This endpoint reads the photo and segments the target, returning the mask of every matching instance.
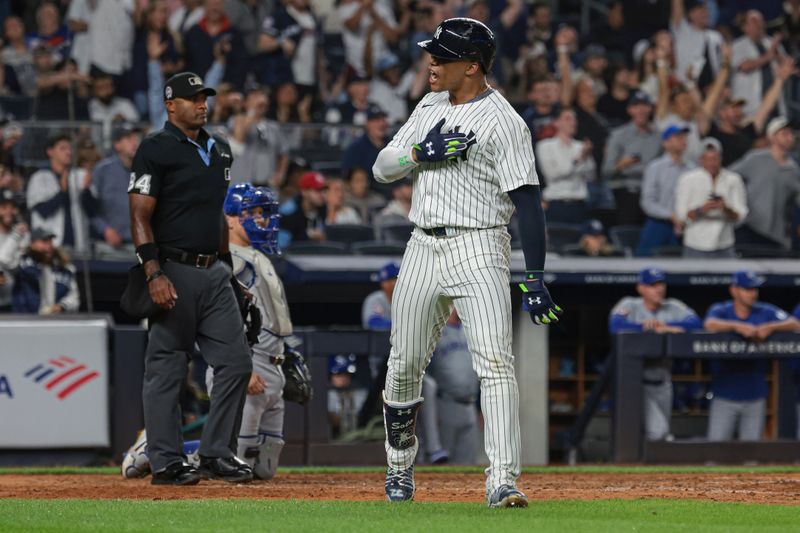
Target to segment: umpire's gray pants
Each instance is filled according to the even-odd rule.
[[[671,380],[667,380],[662,383],[657,385],[643,384],[643,406],[645,435],[648,440],[662,440],[666,438],[669,433],[672,408],[673,389]]]
[[[219,260],[206,270],[168,261],[161,267],[175,287],[178,297],[175,307],[158,315],[150,320],[148,346],[146,351],[143,393],[145,422],[148,438],[148,455],[154,472],[160,471],[173,463],[185,460],[182,450],[181,417],[179,398],[188,370],[188,354],[197,342],[203,357],[214,370],[214,394],[211,398],[209,414],[203,430],[199,454],[208,457],[231,457],[235,455],[236,441],[252,364],[250,353],[243,332],[243,323],[230,282],[230,269]]]
[[[714,397],[711,403],[709,415],[708,432],[707,438],[711,441],[723,441],[732,440],[738,424],[739,441],[753,441],[762,439],[765,425],[766,399],[761,399],[750,401],[733,401]]]

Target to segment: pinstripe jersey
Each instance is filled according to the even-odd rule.
[[[389,143],[390,147],[405,148],[421,141],[442,118],[446,119],[442,132],[458,131],[467,134],[470,140],[465,159],[452,162],[425,163],[413,169],[411,176],[414,187],[410,220],[419,227],[428,228],[446,226],[479,229],[507,225],[515,207],[506,193],[527,184],[538,185],[530,132],[522,119],[504,97],[496,90],[490,89],[470,101],[459,105],[451,105],[448,91],[428,93],[419,103],[408,120]]]

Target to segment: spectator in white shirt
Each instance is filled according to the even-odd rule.
[[[577,120],[575,112],[569,108],[563,108],[558,113],[553,123],[557,131],[556,137],[539,141],[535,147],[537,163],[546,182],[542,197],[546,203],[547,221],[580,224],[587,218],[587,206],[586,202],[588,194],[587,182],[594,180],[596,168],[592,153],[592,145],[590,141],[578,141],[573,138],[577,129]]]
[[[345,204],[345,185],[344,180],[338,177],[327,178],[327,188],[324,192],[326,207],[325,225],[350,224],[360,224],[363,222],[360,216],[354,208]]]
[[[676,74],[684,80],[695,79],[701,88],[710,83],[719,71],[720,65],[720,46],[723,40],[719,32],[709,29],[709,12],[704,0],[672,0],[672,7],[670,21],[670,28],[675,37],[676,65]]]
[[[84,74],[89,73],[91,66],[118,77],[132,65],[132,50],[134,38],[134,29],[133,14],[135,9],[134,0],[72,0],[66,17],[71,31],[75,34],[71,56],[77,61],[79,71]]]
[[[128,122],[135,123],[139,121],[139,114],[133,102],[125,98],[116,96],[115,84],[111,75],[103,73],[92,78],[93,95],[88,105],[90,121],[101,122],[103,126],[103,138],[110,141],[111,136],[112,122]],[[103,148],[110,149],[110,142]]]
[[[343,0],[337,9],[337,15],[343,26],[343,38],[346,61],[356,72],[360,76],[366,76],[366,71],[363,59],[367,39],[371,38],[373,60],[384,56],[388,51],[387,43],[392,44],[396,43],[399,36],[396,19],[392,10],[387,4],[373,0]]]
[[[708,258],[735,258],[735,245],[734,229],[747,215],[746,191],[742,178],[737,174],[722,168],[722,147],[720,142],[713,138],[707,138],[702,141],[703,150],[699,159],[699,167],[680,176],[676,190],[675,210],[677,223],[683,232],[683,257]]]
[[[377,105],[386,112],[389,123],[394,124],[403,123],[408,117],[408,109],[407,100],[415,75],[413,70],[402,71],[399,57],[391,53],[379,59],[375,68],[377,76],[373,77],[370,83],[369,94],[369,100]]]
[[[742,25],[743,35],[734,41],[732,47],[732,66],[735,70],[732,79],[732,94],[735,99],[741,99],[745,101],[743,112],[746,116],[754,114],[757,110],[762,99],[769,90],[776,78],[777,60],[784,53],[780,43],[780,36],[770,38],[765,35],[763,14],[756,10],[746,11]],[[783,109],[785,105],[782,98],[778,105]]]

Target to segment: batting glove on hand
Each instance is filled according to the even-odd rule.
[[[519,285],[523,293],[523,310],[530,313],[532,321],[538,325],[548,324],[558,322],[558,316],[564,312],[559,306],[555,304],[546,287],[542,279],[530,279]]]
[[[430,130],[425,138],[418,144],[414,145],[418,162],[438,162],[446,160],[453,161],[459,158],[467,149],[469,140],[465,134],[457,132],[449,133],[442,133],[441,130],[446,120],[443,118]]]

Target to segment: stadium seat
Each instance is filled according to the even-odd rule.
[[[549,251],[560,252],[563,247],[570,244],[577,244],[580,240],[582,233],[581,226],[573,224],[553,223],[547,223],[547,248]]]
[[[413,224],[406,222],[393,224],[387,224],[378,226],[378,239],[384,242],[391,243],[407,243],[414,228]]]
[[[622,225],[612,227],[608,230],[609,238],[612,244],[617,247],[622,249],[627,248],[633,250],[637,247],[641,230],[641,226],[635,225]]]
[[[736,255],[740,258],[796,258],[799,254],[790,250],[778,249],[771,247],[767,247],[756,244],[736,244],[735,247]]]
[[[355,242],[373,240],[374,238],[374,229],[372,226],[359,224],[336,224],[325,227],[325,233],[327,241],[332,242],[344,243],[348,245]]]
[[[653,249],[653,256],[658,257],[681,257],[683,249],[681,245],[667,245],[663,246],[660,246]]]
[[[346,255],[350,253],[346,244],[341,243],[331,242],[318,242],[306,241],[294,243],[286,249],[287,255]]]
[[[561,253],[562,255],[570,257],[587,257],[584,253],[582,247],[578,244],[571,244],[561,247]],[[629,249],[621,249],[615,246],[612,246],[612,254],[602,257],[624,257],[629,256]]]
[[[350,248],[355,255],[377,255],[398,256],[402,256],[405,250],[405,245],[400,243],[390,243],[382,241],[365,241],[353,243]]]

